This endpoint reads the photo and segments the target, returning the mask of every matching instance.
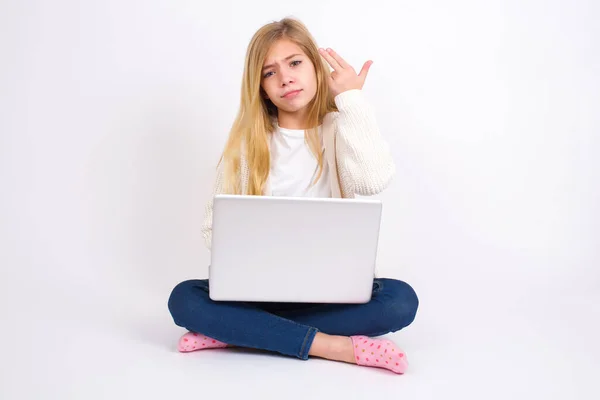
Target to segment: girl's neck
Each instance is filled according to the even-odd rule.
[[[277,119],[279,126],[283,128],[290,129],[298,129],[296,130],[305,129],[311,128],[307,126],[306,117],[306,112],[299,111],[294,113],[288,113],[279,111]]]

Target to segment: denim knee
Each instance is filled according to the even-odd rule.
[[[168,302],[168,308],[171,315],[175,321],[175,323],[179,325],[179,321],[185,318],[189,311],[197,307],[198,298],[198,296],[194,296],[194,291],[199,289],[204,285],[204,281],[198,280],[188,280],[180,283],[175,286],[170,295]]]
[[[389,279],[382,279],[383,283],[383,287],[382,300],[384,304],[384,310],[382,314],[384,315],[386,328],[391,332],[395,332],[404,328],[411,324],[414,320],[419,306],[419,300],[417,295],[413,288],[407,283],[399,280]]]

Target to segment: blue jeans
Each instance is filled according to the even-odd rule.
[[[351,336],[355,335],[378,336],[399,330],[411,324],[415,317],[419,302],[415,291],[406,282],[390,279],[375,279],[373,285],[372,300],[365,304],[261,303],[253,302],[214,302],[209,297],[209,287],[208,280],[190,280],[180,283],[173,289],[168,302],[168,307],[176,325],[183,327],[190,331],[200,333],[234,346],[267,350],[306,360],[316,333],[320,332],[332,335]]]

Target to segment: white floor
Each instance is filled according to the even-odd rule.
[[[385,371],[314,359],[305,362],[271,354],[245,350],[212,350],[182,355],[175,350],[176,340],[183,330],[173,325],[166,310],[166,300],[157,293],[136,293],[134,289],[116,288],[110,293],[93,286],[72,286],[73,282],[29,282],[12,282],[22,290],[5,290],[2,346],[0,399],[141,399],[192,398],[296,399],[317,398],[372,399],[381,396],[404,399],[598,399],[600,372],[600,297],[593,294],[544,293],[528,296],[524,290],[510,290],[503,296],[492,291],[463,293],[442,301],[422,290],[420,312],[413,326],[390,336],[401,345],[409,356],[410,371],[402,377]],[[169,284],[164,286],[167,297]],[[475,295],[478,301],[469,301]]]

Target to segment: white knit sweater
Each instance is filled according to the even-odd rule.
[[[388,186],[395,174],[395,165],[387,142],[382,138],[377,125],[374,112],[371,107],[366,101],[361,90],[356,89],[343,92],[334,98],[339,112],[328,113],[323,120],[323,137],[325,157],[325,162],[329,163],[331,174],[332,196],[339,198],[353,198],[357,195],[367,196],[378,194]],[[213,195],[206,205],[204,222],[202,228],[206,246],[210,249],[212,236],[213,199],[214,195],[223,193],[223,169],[218,167],[213,191]],[[247,163],[242,156],[240,166],[242,194],[246,194],[249,174]],[[263,195],[270,195],[269,180]]]

